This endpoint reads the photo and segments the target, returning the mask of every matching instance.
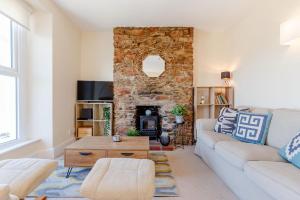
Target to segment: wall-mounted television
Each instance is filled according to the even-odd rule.
[[[113,100],[113,82],[109,81],[84,81],[80,80],[78,81],[77,82],[77,100],[80,101],[109,101]]]

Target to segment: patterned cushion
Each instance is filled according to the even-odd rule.
[[[237,127],[234,133],[234,138],[243,142],[258,144],[265,144],[266,136],[267,136],[270,123],[272,117],[272,113],[265,114],[261,114],[245,112],[239,112],[237,119]]]
[[[215,126],[215,132],[227,134],[232,134],[235,128],[237,116],[237,111],[234,109],[223,107],[221,110]]]
[[[300,168],[300,132],[294,137],[293,137],[291,141],[286,145],[279,150],[279,154],[285,159],[292,163],[293,164],[297,167]]]

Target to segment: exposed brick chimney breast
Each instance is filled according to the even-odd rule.
[[[184,119],[189,125],[185,139],[185,143],[191,143],[192,139],[193,113],[193,28],[187,27],[153,27],[145,28],[119,27],[114,29],[114,74],[115,130],[116,133],[125,134],[126,130],[135,127],[136,105],[155,105],[160,106],[160,114],[168,116],[168,123],[172,123],[175,117],[169,112],[175,104],[184,104],[188,109],[188,114]],[[149,78],[142,70],[142,61],[149,55],[160,55],[165,61],[165,71],[157,78]]]

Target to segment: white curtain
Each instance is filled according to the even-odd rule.
[[[13,38],[12,40],[14,53],[13,54],[12,63],[15,68],[15,69],[17,76],[17,85],[18,85],[17,89],[18,113],[18,130],[19,136],[17,137],[21,140],[24,140],[26,135],[23,131],[24,131],[26,124],[25,125],[26,117],[26,109],[27,105],[26,100],[26,93],[27,83],[26,78],[27,70],[26,70],[28,62],[27,61],[27,56],[28,58],[27,51],[28,53],[27,46],[27,32],[29,31],[19,24],[15,22],[12,22],[12,34]]]
[[[23,67],[27,62],[26,58],[27,58],[26,54],[27,38],[27,30],[16,22],[12,22],[12,26],[13,44],[13,51],[14,49],[13,58],[13,65],[17,70],[20,73],[24,67]]]

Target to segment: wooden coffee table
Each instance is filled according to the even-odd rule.
[[[69,168],[66,177],[68,178],[71,172],[73,167],[92,167],[98,159],[103,158],[130,158],[147,159],[149,152],[149,137],[141,137],[143,136],[136,137],[132,137],[122,136],[122,142],[113,142],[111,136],[87,136],[66,147],[64,150],[64,165]]]

